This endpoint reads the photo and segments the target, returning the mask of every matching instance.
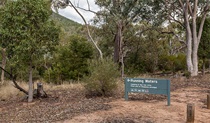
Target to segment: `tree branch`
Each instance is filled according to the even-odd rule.
[[[206,18],[207,12],[205,13],[204,14],[202,18],[201,23],[199,28],[198,37],[198,43],[200,43],[200,40],[202,35],[204,23]]]
[[[184,8],[184,4],[183,4],[182,0],[179,0],[179,2],[182,8]]]
[[[177,52],[178,52],[183,49],[187,47],[186,45],[183,45],[179,47],[174,49],[176,53]]]
[[[188,4],[189,10],[190,15],[193,16],[192,8],[190,4]],[[195,11],[195,10],[194,9],[194,11]]]
[[[197,13],[198,5],[197,7],[198,1],[199,0],[195,0],[193,11],[193,17],[195,18]],[[190,5],[190,4],[189,3],[189,5]]]
[[[80,9],[84,11],[90,12],[96,14],[98,13],[94,11],[89,9],[82,8],[78,6],[76,8]],[[71,7],[72,7],[72,6],[71,5]]]
[[[180,39],[180,35],[179,37],[175,32],[172,31],[168,32],[167,32],[162,31],[158,33],[165,34],[172,34],[178,39],[180,43],[183,43],[186,47],[186,42],[184,40]]]
[[[185,27],[185,26],[181,21],[174,19],[176,18],[171,15],[169,15],[169,21],[171,20],[179,24],[183,27]],[[170,23],[171,23],[172,22],[170,22]]]
[[[201,22],[199,29],[198,36],[198,43],[200,43],[200,40],[202,35],[204,23],[207,15],[210,8],[209,4],[209,0],[208,1],[205,7],[204,6],[203,14]]]
[[[90,10],[90,7],[89,0],[86,0],[88,5],[88,10]]]
[[[103,59],[103,55],[101,50],[99,48],[96,43],[93,39],[90,33],[89,27],[84,17],[83,16],[72,3],[73,2],[69,1],[70,5],[70,7],[74,7],[72,8],[77,12],[84,22],[88,32],[88,35],[91,41],[94,45],[98,51],[100,55],[100,58]]]

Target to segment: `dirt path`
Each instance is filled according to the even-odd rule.
[[[161,123],[185,123],[186,119],[186,109],[187,103],[194,103],[196,111],[195,112],[195,122],[198,123],[210,123],[210,111],[206,107],[206,96],[209,91],[208,89],[195,87],[193,88],[180,89],[171,93],[171,106],[166,106],[167,102],[166,99],[162,101],[156,100],[150,100],[146,101],[140,100],[131,101],[126,101],[122,98],[108,103],[112,108],[107,110],[97,111],[92,113],[79,115],[79,116],[74,117],[70,120],[66,120],[59,123],[97,123],[95,122],[104,123],[119,123],[117,122],[126,123]]]

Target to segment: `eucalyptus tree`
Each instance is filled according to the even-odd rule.
[[[163,1],[161,2],[165,2],[165,7],[168,13],[168,17],[170,21],[176,22],[180,24],[184,28],[185,32],[185,37],[187,48],[186,54],[187,58],[186,57],[188,71],[191,73],[191,76],[197,76],[198,74],[198,49],[200,42],[201,37],[203,30],[204,23],[207,15],[209,13],[210,7],[209,0],[166,0],[168,1]],[[200,25],[198,25],[196,24],[198,16],[199,17],[201,17],[201,21]],[[197,29],[198,27],[198,31]]]
[[[113,52],[115,62],[119,63],[119,64],[121,68],[121,74],[123,78],[124,70],[124,58],[128,49],[126,49],[125,39],[125,35],[130,28],[133,28],[133,25],[137,24],[141,24],[139,22],[143,20],[147,20],[148,23],[154,23],[152,24],[158,23],[154,20],[160,15],[155,13],[158,13],[162,4],[156,4],[160,2],[156,1],[138,0],[105,0],[107,1],[101,0],[96,0],[96,4],[102,9],[96,14],[97,16],[95,20],[94,20],[98,25],[102,25],[99,27],[103,30],[108,29],[111,33],[111,37],[114,43],[113,45],[114,47],[114,54]],[[138,34],[137,30],[136,33],[134,30],[133,34]]]
[[[15,1],[7,2],[2,9],[0,14],[2,23],[0,29],[1,27],[1,43],[2,47],[7,49],[7,56],[13,63],[14,67],[22,68],[20,66],[28,66],[29,78],[28,102],[31,102],[33,99],[33,83],[32,81],[33,69],[37,64],[36,60],[42,59],[45,53],[51,53],[58,42],[59,30],[52,21],[48,20],[51,14],[50,6],[48,2],[43,0],[17,0]]]

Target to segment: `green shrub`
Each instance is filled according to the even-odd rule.
[[[88,74],[88,60],[93,58],[93,54],[94,50],[90,42],[89,42],[83,37],[76,35],[71,35],[70,38],[69,43],[63,46],[58,47],[57,52],[51,61],[52,61],[51,66],[51,68],[46,71],[45,72],[44,76],[46,81],[55,83],[58,84],[63,82],[61,81],[78,80],[82,78],[86,75]]]
[[[159,69],[163,71],[172,71],[170,72],[185,71],[186,69],[186,56],[183,54],[180,54],[176,55],[167,55],[167,56],[165,55],[160,57],[159,62]]]
[[[102,60],[93,60],[89,62],[89,69],[90,75],[86,77],[85,76],[84,82],[86,82],[85,87],[87,91],[88,95],[93,96],[110,96],[116,88],[117,86],[116,81],[117,77],[119,77],[120,73],[119,75],[118,66],[110,59],[104,59]]]
[[[178,54],[174,62],[175,64],[175,68],[174,66],[175,70],[176,71],[185,71],[187,69],[186,60],[186,55],[184,54]]]

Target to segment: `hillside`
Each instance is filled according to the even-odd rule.
[[[62,16],[57,13],[53,12],[51,16],[52,20],[54,20],[58,26],[60,26],[62,31],[67,34],[70,35],[78,33],[81,31],[83,26],[82,25],[67,18]]]

